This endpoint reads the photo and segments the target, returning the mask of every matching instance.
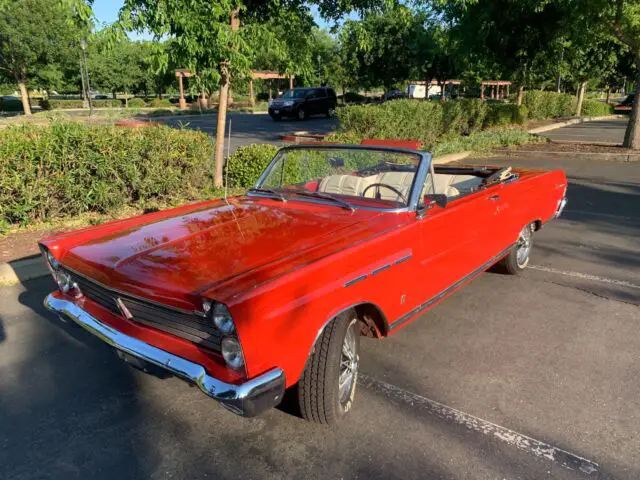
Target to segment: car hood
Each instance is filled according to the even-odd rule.
[[[139,225],[96,236],[84,242],[67,247],[62,263],[69,268],[114,289],[181,306],[193,303],[203,291],[215,291],[216,287],[240,277],[250,277],[255,285],[266,280],[374,233],[371,222],[379,214],[375,212],[350,211],[332,206],[290,201],[285,204],[272,200],[247,198],[229,203],[220,202],[192,212],[158,219]]]

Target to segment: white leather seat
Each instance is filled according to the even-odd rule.
[[[377,176],[377,177],[374,183],[384,184],[394,188],[403,195],[404,199],[408,202],[408,196],[415,176],[415,172],[385,172]],[[394,190],[380,186],[379,188],[373,187],[368,190],[365,195],[368,198],[375,198],[378,190],[381,199],[393,201],[403,201]]]

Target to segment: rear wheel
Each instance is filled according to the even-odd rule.
[[[329,108],[326,113],[326,117],[329,118],[331,118],[335,116],[335,113],[336,111],[334,107],[329,107]]]
[[[518,274],[527,267],[530,258],[530,254],[533,244],[533,233],[535,229],[535,224],[531,223],[523,228],[516,243],[511,249],[508,255],[498,263],[498,266],[506,273],[515,275]]]
[[[302,107],[300,107],[297,112],[297,116],[298,120],[302,120],[300,121],[306,120],[307,116],[307,114],[306,110]]]
[[[352,407],[356,388],[359,360],[359,335],[358,320],[354,311],[350,310],[338,316],[327,325],[317,340],[314,350],[298,383],[298,398],[301,414],[306,420],[324,424],[333,424],[345,416]]]

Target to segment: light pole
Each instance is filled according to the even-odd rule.
[[[80,43],[81,48],[83,53],[82,54],[84,62],[84,68],[86,76],[86,84],[87,96],[89,107],[89,116],[92,116],[93,112],[93,105],[91,97],[91,93],[89,73],[88,63],[86,54],[87,44],[86,40],[82,39]]]

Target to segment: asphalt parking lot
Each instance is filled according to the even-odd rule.
[[[593,142],[609,145],[622,145],[627,124],[629,118],[625,117],[611,120],[587,122],[571,125],[541,134],[554,141],[593,143]]]
[[[362,340],[362,375],[352,416],[334,429],[305,423],[289,404],[255,419],[241,419],[227,412],[196,390],[173,378],[161,380],[129,368],[98,340],[45,312],[41,301],[54,285],[49,279],[34,280],[18,287],[0,289],[0,477],[13,480],[43,478],[250,478],[511,479],[640,478],[640,182],[640,164],[597,162],[544,154],[540,157],[475,159],[473,162],[565,169],[570,180],[569,201],[564,217],[549,224],[536,235],[531,267],[518,278],[487,272],[392,337],[383,341]]]
[[[231,124],[231,135],[230,150],[234,151],[238,146],[254,143],[270,143],[280,145],[284,144],[279,137],[284,134],[290,134],[296,131],[304,131],[322,134],[329,133],[338,126],[338,118],[326,118],[322,116],[314,116],[304,121],[283,118],[281,122],[274,122],[267,114],[252,114],[235,112],[229,114],[226,127],[227,138],[229,134],[229,124]],[[190,115],[182,117],[178,116],[164,118],[159,120],[167,125],[175,127],[183,126],[202,131],[214,136],[216,131],[217,119],[216,114],[206,114],[199,116]]]

